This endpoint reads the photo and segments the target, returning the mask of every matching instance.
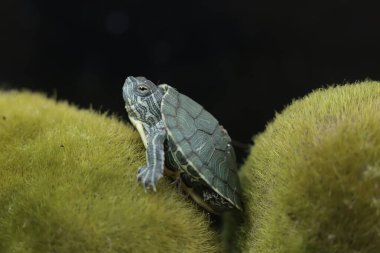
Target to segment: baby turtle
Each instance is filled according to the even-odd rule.
[[[167,84],[157,85],[143,77],[135,77],[129,76],[126,80],[123,87],[123,97],[126,103],[125,107],[131,121],[138,131],[146,148],[146,156],[147,164],[138,169],[137,179],[143,184],[145,189],[151,188],[156,192],[156,184],[158,180],[164,173],[181,182],[181,187],[199,204],[211,212],[219,214],[225,211],[235,208],[242,210],[242,205],[240,197],[241,193],[234,150],[231,144],[231,140],[227,132],[209,112],[190,98],[180,93]]]

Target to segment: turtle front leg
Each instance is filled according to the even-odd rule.
[[[137,176],[137,180],[143,184],[145,190],[151,187],[156,192],[156,184],[159,179],[163,176],[164,166],[164,143],[166,136],[166,132],[164,127],[160,127],[156,128],[151,128],[147,137],[147,145],[146,156],[147,164],[139,168]]]

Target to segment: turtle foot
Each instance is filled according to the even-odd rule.
[[[182,179],[180,175],[175,179],[175,180],[171,182],[171,184],[176,186],[177,193],[183,197],[188,199],[189,195],[182,187]]]
[[[177,185],[176,186],[178,189],[181,185],[181,177],[179,176],[177,176],[175,180],[174,180],[169,184],[173,185]]]
[[[137,175],[137,181],[142,183],[145,191],[148,189],[152,188],[155,193],[157,191],[156,188],[157,181],[162,177],[162,173],[157,169],[153,166],[143,166],[139,168]]]

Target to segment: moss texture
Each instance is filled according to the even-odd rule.
[[[209,230],[208,218],[177,193],[174,186],[163,179],[159,182],[157,193],[145,193],[142,186],[136,183],[136,169],[145,162],[144,149],[137,133],[117,119],[88,110],[80,110],[63,102],[57,102],[42,95],[28,92],[0,92],[0,252],[188,252],[216,252],[220,251],[215,234]]]
[[[246,200],[246,220],[239,234],[239,249],[243,252],[266,253],[290,252],[294,253],[303,252],[380,253],[380,82],[367,81],[360,83],[340,86],[316,91],[302,99],[295,101],[280,114],[276,115],[275,120],[267,126],[265,132],[254,138],[254,144],[249,157],[241,172],[241,177]]]

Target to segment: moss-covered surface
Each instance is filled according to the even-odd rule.
[[[136,169],[144,163],[145,155],[139,136],[133,129],[114,118],[87,110],[80,110],[63,102],[58,103],[41,95],[25,92],[0,92],[0,252],[146,252],[216,252],[220,250],[215,234],[210,231],[207,218],[176,192],[175,188],[164,179],[160,180],[157,193],[145,193],[142,186],[136,183]]]
[[[363,83],[341,86],[315,91],[303,99],[295,101],[280,114],[268,125],[266,131],[255,138],[251,154],[241,172],[242,185],[247,199],[245,223],[238,235],[239,249],[243,252],[265,253],[292,252],[330,253],[334,252],[345,253],[380,253],[380,83],[368,81]]]

